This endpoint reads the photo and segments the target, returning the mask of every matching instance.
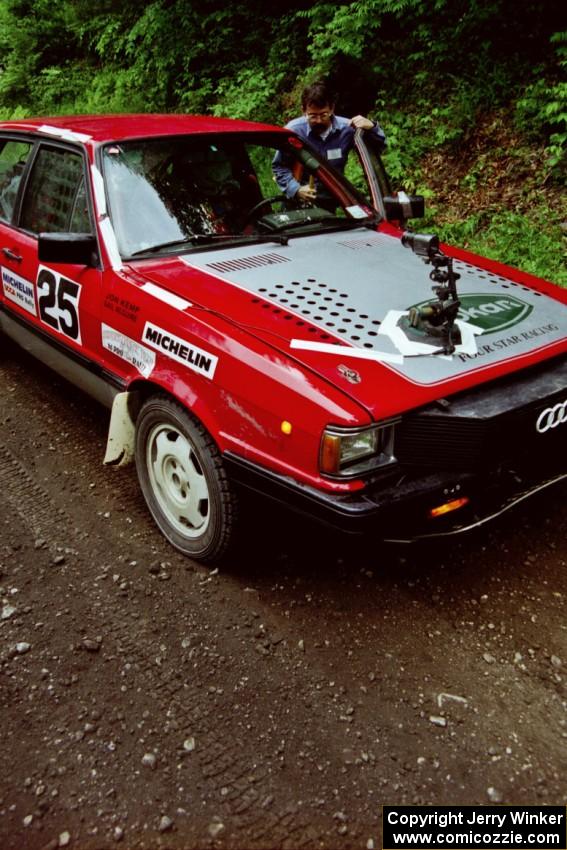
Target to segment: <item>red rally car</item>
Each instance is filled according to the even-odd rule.
[[[461,531],[484,522],[525,497],[565,478],[567,418],[567,292],[545,281],[457,249],[440,246],[435,236],[404,232],[405,219],[419,214],[420,198],[392,194],[373,142],[358,131],[355,148],[368,184],[367,197],[288,130],[238,121],[171,115],[123,115],[0,122],[0,334],[10,338],[111,409],[106,464],[135,462],[143,495],[162,533],[181,551],[204,562],[221,557],[234,535],[237,499],[247,489],[344,531],[369,531],[382,539],[406,540]],[[275,178],[282,165],[318,189],[312,205],[298,204],[279,193]]]

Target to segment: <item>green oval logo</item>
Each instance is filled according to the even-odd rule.
[[[483,334],[493,333],[510,327],[524,320],[533,311],[533,306],[512,295],[496,295],[484,294],[459,294],[459,299],[461,303],[458,318],[482,329]],[[427,305],[431,301],[426,301],[414,306],[421,308]]]

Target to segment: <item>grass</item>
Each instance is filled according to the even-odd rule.
[[[567,288],[567,266],[566,262],[567,232],[562,229],[562,225],[542,208],[535,211],[532,217],[506,210],[487,215],[483,213],[472,214],[465,219],[448,222],[435,226],[435,216],[428,217],[427,229],[434,229],[443,241],[462,247],[551,281]]]

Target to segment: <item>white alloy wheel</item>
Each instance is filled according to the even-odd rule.
[[[208,485],[194,448],[185,435],[173,426],[165,423],[154,426],[147,437],[146,450],[146,464],[151,485],[158,504],[172,526],[181,534],[194,538],[203,534],[207,528],[210,516],[210,497]]]
[[[232,539],[236,512],[236,499],[226,474],[219,450],[209,434],[195,418],[177,402],[166,396],[159,395],[149,398],[143,405],[136,423],[136,465],[141,488],[151,513],[164,536],[183,553],[203,561],[217,560],[226,551]]]

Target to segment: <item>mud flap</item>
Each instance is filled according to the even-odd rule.
[[[131,414],[131,399],[132,393],[124,392],[116,395],[112,405],[106,451],[103,463],[107,465],[125,466],[133,461],[135,448],[135,423]]]

